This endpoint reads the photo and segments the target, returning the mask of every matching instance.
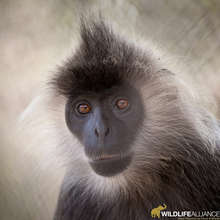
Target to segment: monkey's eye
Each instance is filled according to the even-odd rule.
[[[90,105],[85,103],[82,103],[78,105],[77,108],[78,113],[82,114],[86,114],[90,112],[91,110],[91,106]]]
[[[116,101],[116,105],[119,110],[125,110],[129,105],[128,100],[124,99],[120,99]]]

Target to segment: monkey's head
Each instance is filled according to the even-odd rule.
[[[148,55],[139,48],[117,36],[101,22],[89,24],[82,23],[81,30],[81,43],[78,49],[72,57],[63,65],[59,68],[57,76],[53,80],[57,91],[66,98],[65,115],[66,124],[72,135],[78,139],[82,146],[89,164],[96,173],[102,176],[113,176],[124,172],[136,159],[136,165],[143,165],[142,156],[150,155],[154,151],[159,158],[160,151],[155,148],[160,137],[161,146],[165,142],[164,133],[168,132],[173,122],[167,123],[167,114],[171,114],[175,122],[176,111],[176,96],[162,83],[164,76],[168,73],[160,74],[159,67],[156,68],[154,63]],[[164,108],[169,110],[163,111]]]
[[[138,88],[146,76],[142,69],[138,64],[140,62],[148,62],[145,60],[141,61],[141,57],[136,57],[137,52],[135,52],[134,47],[126,45],[124,42],[116,38],[111,31],[103,23],[93,24],[88,27],[83,22],[81,32],[82,42],[76,54],[59,70],[59,75],[54,79],[60,93],[67,97],[67,101],[65,111],[65,117],[68,128],[73,135],[77,137],[84,147],[84,151],[93,170],[98,174],[105,176],[112,176],[124,171],[129,165],[132,160],[133,154],[132,144],[135,140],[138,131],[142,124],[144,116],[144,109],[140,92],[138,92]]]

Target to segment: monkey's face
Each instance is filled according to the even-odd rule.
[[[129,165],[132,159],[133,151],[132,146],[139,128],[143,119],[143,107],[142,102],[137,90],[127,85],[112,88],[99,93],[94,93],[88,91],[75,97],[69,98],[69,99],[66,105],[66,122],[69,129],[79,140],[83,144],[85,153],[92,168],[97,174],[104,176],[112,176],[124,171]]]

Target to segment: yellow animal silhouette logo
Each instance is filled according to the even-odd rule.
[[[155,217],[160,218],[160,211],[164,210],[168,207],[164,204],[162,205],[164,206],[160,205],[158,207],[151,210],[151,214],[152,218],[157,218]]]

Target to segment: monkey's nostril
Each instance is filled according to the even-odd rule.
[[[110,130],[108,127],[105,132],[105,136],[107,136],[109,134]]]
[[[98,138],[99,135],[99,133],[96,127],[95,130],[95,134]]]

